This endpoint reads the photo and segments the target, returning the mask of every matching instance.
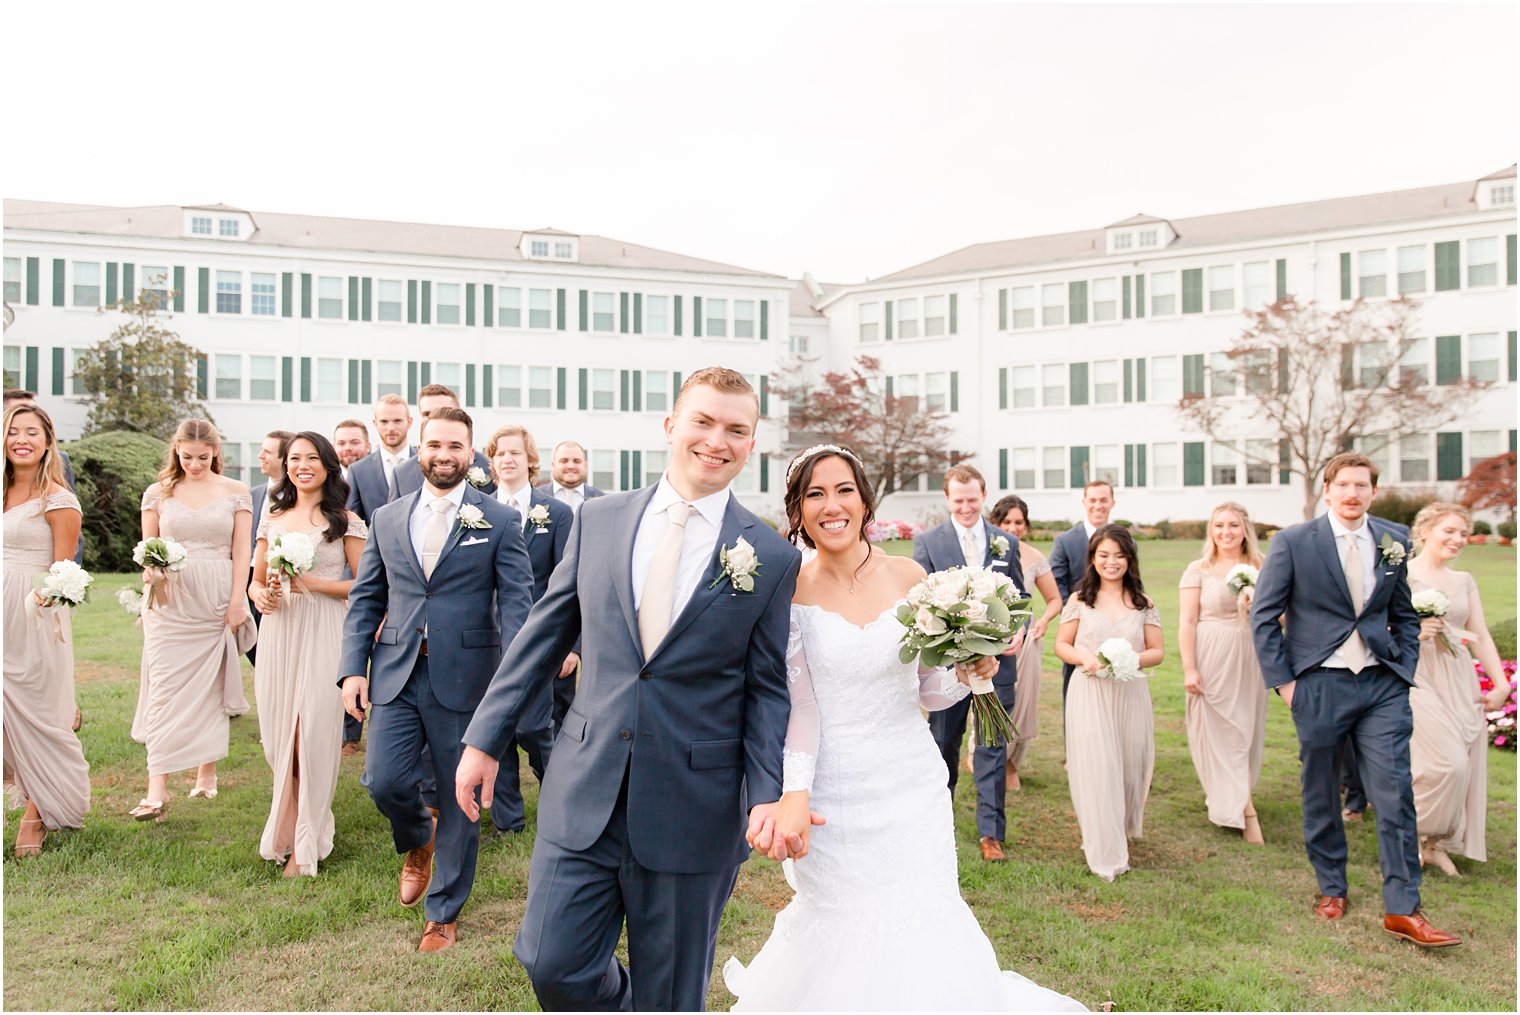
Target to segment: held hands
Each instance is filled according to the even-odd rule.
[[[1444,619],[1439,617],[1422,617],[1420,624],[1419,641],[1432,640],[1442,633],[1445,625]]]
[[[367,690],[368,681],[366,677],[359,675],[352,675],[345,678],[342,685],[342,695],[345,712],[360,722],[364,721],[369,705]]]
[[[755,850],[775,860],[796,859],[806,856],[809,848],[811,827],[826,824],[826,818],[809,809],[809,794],[805,792],[785,793],[779,802],[757,805],[751,809],[746,841]]]
[[[562,679],[573,675],[580,664],[580,658],[578,654],[574,652],[570,652],[566,657],[559,673],[557,679]]]
[[[959,663],[954,666],[958,682],[971,686],[971,678],[990,679],[998,672],[999,664],[996,657],[980,657],[973,664]]]
[[[492,803],[493,791],[500,762],[482,750],[465,744],[456,772],[455,794],[458,805],[470,822],[478,821],[482,808],[489,808]],[[476,789],[480,790],[480,801],[476,802]]]
[[[1195,670],[1185,670],[1184,675],[1184,689],[1188,694],[1197,695],[1203,695],[1203,686],[1200,674]]]

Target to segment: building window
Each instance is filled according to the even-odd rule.
[[[1035,288],[1031,286],[1013,288],[1009,290],[1009,327],[1015,329],[1034,327],[1036,321],[1035,300]]]
[[[755,338],[755,301],[749,300],[734,300],[734,338]]]
[[[1426,337],[1407,340],[1407,344],[1399,360],[1399,380],[1401,384],[1430,384],[1429,341]]]
[[[1151,444],[1150,455],[1151,484],[1156,487],[1176,487],[1181,485],[1179,446],[1175,443]]]
[[[1494,333],[1470,335],[1468,339],[1468,371],[1470,379],[1477,381],[1497,382],[1499,378],[1500,350],[1499,333]]]
[[[85,384],[81,375],[81,363],[89,357],[90,353],[88,349],[75,348],[70,350],[70,393],[75,396],[83,396],[91,393],[90,388]]]
[[[705,327],[705,334],[709,337],[718,338],[727,337],[728,300],[722,299],[710,298],[704,301]]]
[[[241,373],[242,359],[241,355],[217,354],[214,358],[214,372],[215,380],[214,391],[216,399],[229,400],[242,400],[242,388]]]
[[[1490,194],[1491,204],[1495,206],[1506,206],[1515,204],[1514,184],[1501,185],[1497,184],[1491,187]]]
[[[1121,450],[1119,445],[1097,445],[1092,448],[1092,467],[1091,478],[1095,480],[1104,480],[1116,486],[1120,480],[1120,456]]]
[[[1120,364],[1116,359],[1105,361],[1095,361],[1092,365],[1093,389],[1093,403],[1098,404],[1111,404],[1119,402],[1120,392]]]
[[[336,358],[317,358],[316,363],[316,389],[314,393],[317,402],[332,404],[344,401],[344,361]]]
[[[1155,247],[1158,242],[1158,231],[1152,228],[1140,230],[1138,236],[1138,245],[1142,248]]]
[[[343,314],[343,279],[338,277],[318,277],[318,317],[324,319],[341,319]]]
[[[1209,307],[1211,311],[1229,310],[1235,308],[1234,265],[1212,266],[1208,272],[1209,294]]]
[[[1119,232],[1114,235],[1114,250],[1128,250],[1132,248],[1133,240],[1133,234],[1129,232]]]
[[[573,245],[569,242],[561,241],[557,241],[554,245],[554,257],[557,259],[568,260],[573,258]]]
[[[239,236],[239,221],[235,219],[220,219],[218,223],[218,232],[219,236],[224,237],[235,238]]]
[[[1042,306],[1041,321],[1044,327],[1064,325],[1066,321],[1066,305],[1067,287],[1063,284],[1048,284],[1041,287]]]
[[[1174,403],[1180,401],[1182,396],[1179,358],[1172,356],[1150,358],[1148,400],[1160,403]]]
[[[1151,299],[1151,316],[1167,316],[1177,313],[1177,299],[1176,295],[1177,275],[1175,271],[1155,272],[1150,275]]]
[[[528,409],[549,409],[554,407],[554,372],[553,368],[535,366],[528,369]]]
[[[1270,439],[1250,439],[1245,442],[1246,454],[1246,485],[1271,485],[1274,480],[1274,472],[1277,467],[1277,441]]]
[[[277,357],[256,355],[249,358],[249,382],[248,399],[271,401],[278,399],[277,380]]]
[[[379,360],[375,362],[376,397],[387,394],[404,395],[402,383],[402,361]]]
[[[948,372],[932,372],[924,374],[924,400],[925,408],[931,412],[941,413],[950,411],[948,396]]]
[[[942,295],[924,297],[923,304],[924,317],[923,322],[923,334],[927,337],[934,337],[946,334],[946,315],[947,297]]]
[[[589,453],[590,477],[589,484],[605,491],[614,491],[618,489],[616,472],[618,453],[612,450],[594,450]]]
[[[1267,349],[1248,350],[1238,357],[1237,378],[1246,395],[1263,396],[1270,394],[1274,387],[1274,379],[1272,369],[1272,351]]]
[[[521,306],[522,292],[519,288],[503,287],[497,290],[497,325],[506,328],[521,328],[522,312]]]
[[[656,371],[650,370],[643,373],[643,411],[658,412],[668,412],[670,408],[670,392],[671,374],[666,371]]]
[[[20,305],[22,297],[22,263],[20,257],[4,257],[3,300],[13,305]]]
[[[1233,444],[1225,442],[1214,442],[1212,446],[1212,469],[1211,476],[1212,486],[1233,486],[1238,484],[1239,462],[1239,453]]]
[[[376,314],[379,321],[390,322],[400,322],[402,318],[403,283],[398,280],[388,280],[382,279],[378,281]]]
[[[645,450],[642,455],[643,477],[643,485],[647,486],[657,484],[668,468],[669,454],[667,449]]]
[[[77,262],[73,263],[73,295],[72,306],[98,308],[101,304],[101,265],[97,262]]]
[[[1387,262],[1385,250],[1369,250],[1359,252],[1357,257],[1358,269],[1358,295],[1363,298],[1385,297],[1387,291],[1386,280]]]
[[[1426,270],[1427,248],[1423,245],[1399,247],[1397,252],[1398,288],[1400,294],[1420,293],[1426,291]]]
[[[518,409],[522,407],[522,372],[520,366],[506,365],[497,365],[496,370],[496,406],[501,409]]]
[[[1065,364],[1047,364],[1042,367],[1042,406],[1048,408],[1066,406],[1066,388],[1068,380],[1068,370]]]
[[[1386,383],[1389,375],[1388,350],[1384,343],[1375,341],[1362,344],[1357,353],[1357,382],[1359,387],[1366,389],[1376,388]]]
[[[553,325],[551,308],[553,295],[551,289],[529,289],[528,327],[534,329],[550,329]]]
[[[434,288],[435,299],[434,316],[437,324],[460,324],[461,285],[457,283],[439,283]]]
[[[1226,353],[1213,353],[1211,359],[1210,379],[1211,383],[1211,393],[1214,397],[1233,396],[1237,394],[1237,377],[1231,357]]]
[[[805,355],[808,353],[809,345],[808,337],[800,335],[791,335],[789,338],[789,352],[794,355]]]
[[[1047,489],[1066,489],[1067,448],[1063,447],[1046,447],[1042,449],[1042,488]]]
[[[242,454],[242,444],[235,442],[222,442],[221,453],[223,465],[223,475],[235,480],[243,481]]]
[[[1499,283],[1498,266],[1498,240],[1493,237],[1469,239],[1467,243],[1468,276],[1466,281],[1469,287],[1495,286]]]
[[[1092,321],[1097,322],[1116,320],[1118,315],[1117,282],[1116,278],[1100,278],[1092,281],[1091,286],[1092,310]]]
[[[605,333],[613,333],[616,329],[616,294],[605,292],[592,292],[591,297],[591,319],[590,324],[592,332]]]
[[[894,393],[897,400],[908,407],[912,411],[918,408],[920,391],[919,378],[918,374],[907,374],[894,377]]]
[[[1274,303],[1271,265],[1265,261],[1247,263],[1243,265],[1243,289],[1242,293],[1243,307],[1247,309],[1254,309]]]
[[[660,336],[668,335],[670,331],[669,314],[669,297],[662,295],[648,295],[644,301],[644,312],[643,329],[645,334]]]
[[[192,235],[204,235],[208,236],[212,235],[212,219],[208,216],[192,216]]]
[[[455,362],[443,363],[434,362],[431,379],[432,383],[442,384],[457,392],[463,388],[463,374],[461,365]]]
[[[916,338],[920,336],[919,301],[916,297],[896,300],[896,337],[906,339]]]
[[[1010,387],[1009,404],[1011,408],[1018,409],[1034,408],[1036,404],[1036,368],[1032,366],[1011,367],[1009,375]]]
[[[1378,471],[1380,477],[1384,482],[1392,479],[1390,464],[1391,439],[1385,434],[1364,436],[1356,441],[1357,451],[1371,459]]]
[[[1431,478],[1430,461],[1430,434],[1421,434],[1405,435],[1399,442],[1400,460],[1400,482],[1405,483],[1422,483],[1429,482]]]
[[[1036,449],[1032,447],[1011,448],[1011,480],[1014,489],[1031,490],[1035,488],[1037,474],[1036,463]]]
[[[539,258],[547,258],[549,255],[549,240],[530,240],[530,257]]]
[[[1469,463],[1468,468],[1469,472],[1480,463],[1504,452],[1504,433],[1498,430],[1489,431],[1473,431],[1468,434]]]
[[[253,273],[250,277],[250,313],[255,316],[275,316],[277,312],[275,275],[270,273]]]
[[[590,371],[590,408],[599,411],[611,411],[616,409],[617,383],[618,373],[612,369],[597,368]]]
[[[216,313],[221,314],[241,315],[241,283],[242,277],[240,272],[216,271]]]
[[[859,304],[859,341],[863,343],[875,342],[880,339],[881,304],[874,302]]]
[[[3,387],[7,389],[18,388],[22,387],[22,350],[21,346],[7,345],[3,347]]]

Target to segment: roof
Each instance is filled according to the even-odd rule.
[[[1169,220],[1179,238],[1164,249],[1167,254],[1184,249],[1275,238],[1312,232],[1394,223],[1477,210],[1471,181],[1429,187],[1276,206]],[[1104,228],[975,244],[871,281],[875,283],[988,272],[1101,256],[1106,252]]]
[[[1122,227],[1135,225],[1165,223],[1167,220],[1144,213],[1139,213],[1121,221],[1112,224],[1106,228]]]
[[[438,256],[517,262],[526,262],[520,249],[524,230],[404,222],[249,211],[259,224],[257,230],[239,244],[315,250],[340,250],[392,254]],[[62,203],[8,198],[4,200],[4,226],[44,231],[167,239],[184,239],[184,205],[122,207]],[[740,275],[779,279],[783,276],[662,250],[607,237],[580,234],[578,265],[602,267]]]
[[[815,297],[807,279],[794,279],[792,283],[792,288],[789,301],[789,315],[793,317],[814,317],[822,319],[826,317],[816,306],[826,300],[843,286],[837,284],[813,282],[820,291],[820,295]]]
[[[1478,182],[1483,182],[1501,179],[1509,179],[1516,178],[1517,172],[1517,167],[1515,163],[1507,167],[1481,178]]]

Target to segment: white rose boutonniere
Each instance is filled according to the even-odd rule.
[[[1002,536],[993,536],[990,542],[990,548],[991,552],[994,557],[1001,557],[1005,555],[1009,552],[1010,545],[1007,539]]]
[[[741,592],[753,592],[755,585],[755,578],[759,573],[761,565],[752,546],[743,537],[739,537],[733,547],[721,547],[720,552],[720,565],[723,573],[710,584],[709,588],[714,588],[726,579],[731,582],[734,589]]]
[[[547,505],[540,504],[535,506],[527,513],[527,521],[540,531],[547,530],[550,524],[550,515]]]
[[[1403,545],[1389,534],[1385,533],[1379,545],[1382,561],[1390,566],[1397,567],[1405,561],[1406,551]]]
[[[467,470],[466,478],[468,483],[472,486],[478,489],[482,489],[490,484],[490,478],[484,469],[478,466],[473,466]]]
[[[487,521],[479,507],[469,504],[460,506],[458,513],[459,525],[461,529],[488,529],[492,528],[491,524]]]

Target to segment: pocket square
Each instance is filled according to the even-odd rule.
[[[1006,568],[1008,565],[1008,561],[1001,559],[993,559],[989,567],[996,568]]]
[[[548,528],[536,528],[534,534],[536,536],[540,536],[548,534]]]
[[[488,538],[482,536],[480,537],[475,537],[462,541],[459,545],[462,547],[473,545],[481,544],[489,542]]]

